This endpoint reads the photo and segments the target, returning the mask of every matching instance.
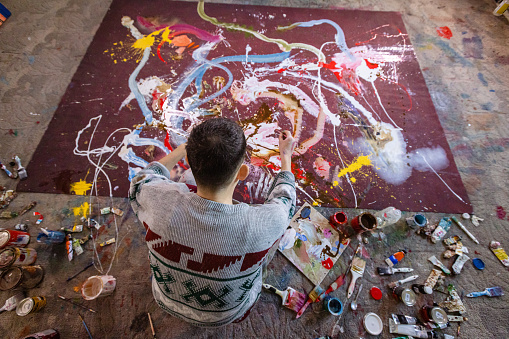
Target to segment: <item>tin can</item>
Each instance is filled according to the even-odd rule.
[[[411,289],[403,287],[404,286],[399,286],[394,289],[393,292],[406,306],[411,306],[415,305],[416,301],[416,296],[414,292]]]
[[[377,228],[378,223],[376,218],[373,214],[365,212],[359,215],[352,219],[351,224],[354,230],[358,233],[362,233],[367,231],[371,231]]]
[[[19,248],[14,247],[10,248],[7,248],[0,251],[0,268],[6,268],[10,266],[16,266],[31,265],[36,261],[37,257],[37,253],[34,249],[28,248]]]
[[[49,329],[37,333],[31,334],[23,338],[24,339],[60,339],[60,335],[59,332],[55,329]]]
[[[34,297],[29,297],[22,300],[18,305],[16,309],[16,311],[17,315],[22,316],[28,315],[28,314],[36,312],[43,308],[46,304],[46,298],[42,296],[36,296]]]
[[[24,247],[30,242],[30,234],[26,232],[15,230],[4,230],[0,232],[0,249],[1,249],[7,246],[11,246]]]
[[[448,323],[448,317],[446,312],[441,308],[437,306],[424,306],[421,310],[421,314],[426,323],[427,322],[431,321],[439,325],[443,325]]]
[[[343,212],[337,212],[331,216],[329,220],[332,227],[336,230],[338,230],[341,226],[346,224],[348,219],[346,214]]]
[[[33,266],[14,266],[10,267],[6,270],[0,274],[0,290],[9,290],[19,287],[26,289],[30,289],[36,287],[42,280],[44,276],[44,271],[41,265],[35,265]]]
[[[22,270],[18,267],[11,267],[3,271],[0,275],[0,290],[4,291],[9,290],[11,290],[19,286],[22,280],[23,274],[22,275]]]

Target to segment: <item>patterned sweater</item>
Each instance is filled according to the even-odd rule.
[[[294,174],[285,170],[276,175],[264,205],[250,205],[243,203],[228,205],[205,199],[190,191],[186,184],[171,182],[169,170],[158,162],[152,162],[132,179],[130,193],[131,206],[146,230],[145,240],[148,246],[150,266],[153,273],[152,288],[155,299],[159,306],[170,314],[198,326],[212,327],[226,325],[243,316],[256,302],[261,292],[262,278],[262,266],[277,248],[278,243],[295,211],[296,198]]]

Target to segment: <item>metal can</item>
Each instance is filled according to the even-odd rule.
[[[363,233],[367,231],[372,231],[377,228],[378,224],[378,222],[376,218],[373,214],[366,212],[357,216],[351,220],[351,225],[356,232],[360,234],[361,233]]]
[[[35,297],[29,297],[22,300],[18,305],[16,309],[16,311],[17,315],[22,316],[28,315],[28,314],[36,312],[43,308],[46,304],[46,298],[42,296],[37,296]]]
[[[59,332],[55,329],[49,329],[37,333],[31,334],[23,338],[24,339],[60,339],[60,335]]]
[[[394,289],[393,292],[405,305],[410,306],[411,306],[415,305],[416,301],[416,296],[414,292],[411,289],[400,286]]]
[[[31,265],[36,261],[37,257],[37,253],[34,249],[28,248],[19,248],[14,247],[10,248],[7,248],[0,251],[0,268],[6,268],[12,265],[13,266]]]
[[[14,266],[10,267],[6,270],[0,274],[0,290],[11,290],[19,286],[20,287],[26,289],[30,289],[36,287],[42,280],[44,275],[44,271],[41,265],[35,265],[33,266]]]
[[[424,306],[421,310],[421,314],[425,321],[427,322],[431,321],[439,325],[447,324],[448,322],[448,317],[446,312],[441,308],[437,306]]]
[[[26,232],[15,230],[4,230],[0,232],[0,249],[1,249],[7,246],[11,246],[24,247],[30,242],[30,234]]]
[[[0,276],[0,290],[4,291],[13,289],[19,286],[22,280],[23,276],[22,270],[18,267],[11,267],[1,273]]]

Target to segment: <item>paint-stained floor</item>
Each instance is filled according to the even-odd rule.
[[[498,240],[509,250],[508,226],[509,196],[507,163],[509,159],[509,123],[508,115],[509,81],[505,75],[509,70],[509,23],[506,18],[493,16],[494,2],[489,0],[475,1],[422,2],[416,1],[312,1],[276,0],[272,1],[217,1],[227,3],[324,8],[341,8],[401,12],[430,93],[476,215],[485,219],[479,227],[466,223],[480,241],[480,245],[473,244],[455,225],[450,233],[463,235],[471,258],[480,257],[487,264],[484,271],[476,271],[469,260],[462,273],[447,280],[456,286],[460,295],[497,285],[509,291],[509,272],[488,249],[490,240]],[[194,328],[166,314],[156,306],[151,294],[149,270],[143,236],[144,229],[135,219],[126,200],[115,198],[113,204],[127,212],[117,222],[121,239],[110,273],[117,277],[118,285],[114,295],[86,303],[99,313],[93,314],[58,299],[57,294],[80,299],[74,288],[94,272],[92,268],[67,284],[65,279],[90,263],[93,254],[90,244],[85,246],[85,253],[69,263],[63,246],[34,244],[39,254],[37,261],[47,270],[43,283],[28,294],[46,296],[49,304],[40,312],[22,318],[11,312],[1,314],[0,332],[4,338],[16,338],[52,327],[57,328],[64,338],[86,338],[87,334],[78,316],[82,314],[94,338],[145,338],[150,336],[150,327],[146,313],[150,312],[159,337],[313,338],[331,334],[336,319],[310,309],[297,321],[291,311],[281,308],[278,296],[264,293],[246,321],[219,329]],[[16,153],[25,165],[32,156],[109,5],[109,1],[57,0],[2,0],[14,15],[0,29],[0,160],[7,162]],[[384,259],[401,248],[410,250],[404,260],[405,267],[412,266],[423,282],[432,267],[426,259],[431,255],[441,256],[443,245],[430,243],[414,234],[401,222],[384,230],[386,237],[372,238],[367,246],[369,258],[363,280],[364,291],[359,298],[359,308],[354,312],[348,310],[338,323],[345,328],[344,338],[373,338],[362,328],[362,317],[368,312],[377,312],[385,322],[383,338],[391,337],[387,326],[390,313],[417,315],[417,307],[407,307],[393,299],[385,286],[392,278],[381,278],[374,273],[376,267],[384,265]],[[461,326],[461,338],[509,337],[507,315],[508,295],[501,298],[465,299],[468,321]],[[15,211],[31,201],[38,201],[35,210],[44,215],[44,225],[53,230],[75,223],[75,209],[89,201],[88,197],[22,193],[9,206]],[[269,267],[267,282],[281,289],[289,285],[308,292],[313,286],[279,253]],[[350,247],[345,252],[325,283],[346,268],[345,259],[354,251]],[[106,240],[115,234],[115,221],[110,217],[100,239]],[[385,294],[381,302],[373,300],[367,292],[373,286],[380,286]],[[101,254],[105,271],[113,255],[113,247],[106,247]],[[14,189],[16,183],[0,172],[0,184]],[[0,220],[0,227],[11,228],[24,217],[11,220]],[[431,296],[420,296],[417,306],[432,303]],[[457,325],[453,324],[443,333],[456,334]],[[10,296],[10,292],[0,292],[0,304]],[[438,221],[442,214],[425,214],[433,221]],[[344,300],[345,288],[332,293]],[[436,302],[445,297],[435,291]],[[105,197],[98,204],[110,204]],[[359,213],[349,209],[349,217]],[[36,226],[31,226],[32,235],[36,234]],[[322,210],[327,217],[331,210]]]

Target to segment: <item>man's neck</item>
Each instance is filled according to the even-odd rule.
[[[217,190],[212,190],[204,188],[197,186],[197,195],[205,199],[213,201],[224,204],[233,205],[233,193],[237,182],[231,184],[227,187]]]

